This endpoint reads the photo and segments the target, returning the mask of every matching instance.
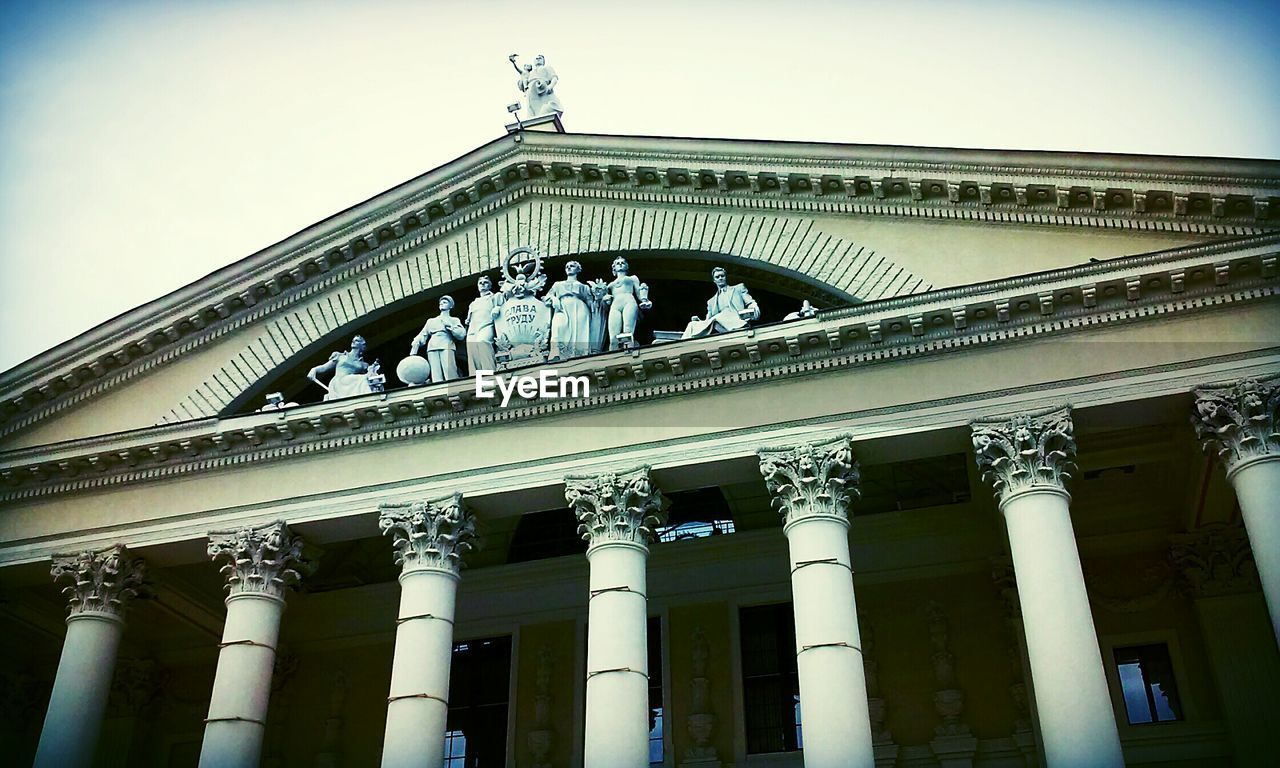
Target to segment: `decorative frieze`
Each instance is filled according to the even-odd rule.
[[[233,596],[240,594],[261,594],[283,598],[286,587],[298,583],[303,572],[310,570],[311,563],[303,557],[303,539],[293,535],[283,520],[257,527],[245,527],[228,531],[209,533],[208,555],[216,561],[225,560],[220,570],[227,580],[228,591]]]
[[[1216,522],[1190,533],[1171,536],[1171,556],[1189,593],[1195,597],[1210,597],[1256,591],[1261,589],[1246,531],[1242,528]]]
[[[54,555],[51,571],[54,581],[70,580],[61,592],[68,597],[70,615],[91,613],[106,614],[122,617],[127,604],[144,588],[146,572],[145,562],[140,558],[133,558],[124,545],[116,545],[106,549],[69,555]]]
[[[992,484],[998,500],[1002,502],[1020,492],[1037,487],[1064,488],[1074,464],[1076,449],[1069,406],[1047,412],[1017,415],[1010,418],[980,419],[971,423],[973,445],[976,459],[984,480]]]
[[[465,509],[461,492],[433,501],[382,505],[379,509],[379,527],[383,534],[393,533],[396,563],[405,570],[428,569],[443,570],[458,573],[463,565],[465,555],[479,545],[474,517]]]
[[[1206,451],[1213,450],[1231,472],[1246,462],[1263,457],[1280,457],[1280,376],[1258,379],[1245,379],[1234,383],[1199,387],[1193,390],[1196,398],[1192,422]]]
[[[565,496],[579,523],[578,534],[591,545],[612,542],[627,542],[646,545],[655,537],[654,531],[664,524],[666,501],[651,480],[647,465],[629,471],[586,476],[569,476],[565,478]]]
[[[828,516],[848,520],[850,500],[858,496],[859,471],[849,437],[842,436],[822,443],[807,444],[791,447],[762,449],[758,451],[761,472],[772,498],[772,505],[783,515],[784,525],[809,516]]]

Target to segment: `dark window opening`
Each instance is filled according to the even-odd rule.
[[[660,542],[669,542],[735,533],[735,525],[726,500],[718,487],[709,487],[694,490],[673,492],[665,495],[670,504],[667,511],[667,524],[656,532]]]
[[[790,602],[776,605],[744,607],[739,611],[747,753],[752,754],[802,750],[801,715],[795,648],[794,618]]]
[[[647,624],[647,649],[649,673],[649,765],[663,766],[665,758],[663,688],[661,619],[657,617],[650,617]]]
[[[1135,725],[1183,720],[1183,715],[1167,643],[1116,648],[1113,653],[1124,701],[1128,723]]]
[[[461,642],[454,646],[449,688],[450,692],[443,768],[498,768],[506,764],[506,743],[509,697],[511,641],[510,636]]]
[[[572,511],[567,508],[524,514],[517,523],[508,552],[507,563],[525,562],[570,555],[586,553],[587,544],[578,533],[578,523]]]
[[[861,496],[851,507],[855,516],[965,503],[971,499],[967,461],[964,454],[950,454],[922,459],[861,467],[859,487]]]

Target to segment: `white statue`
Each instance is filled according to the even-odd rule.
[[[713,268],[712,277],[718,291],[707,303],[707,315],[705,321],[694,316],[684,331],[683,338],[691,338],[737,330],[748,327],[751,321],[758,319],[760,315],[760,309],[743,284],[729,285],[726,270],[722,267]]]
[[[418,335],[411,344],[410,356],[416,356],[421,347],[426,346],[426,358],[430,366],[430,381],[434,384],[459,377],[456,356],[456,342],[466,338],[466,330],[460,321],[449,313],[456,304],[451,296],[442,296],[439,302],[439,315],[427,321]]]
[[[789,321],[801,319],[808,319],[816,316],[818,311],[808,300],[804,300],[800,309],[796,312],[789,313],[783,317],[784,321]]]
[[[555,91],[559,78],[554,69],[545,63],[545,57],[540,54],[536,56],[534,65],[526,64],[522,69],[516,62],[518,54],[510,54],[509,59],[520,76],[517,85],[520,91],[525,94],[528,112],[531,118],[552,114],[562,114],[564,110],[559,101]]]
[[[551,326],[551,359],[566,359],[586,355],[599,349],[592,349],[592,315],[601,313],[601,304],[593,293],[592,286],[579,280],[578,276],[582,270],[582,265],[574,259],[565,264],[566,279],[553,284],[543,299],[553,311]]]
[[[626,259],[620,256],[612,262],[612,270],[615,277],[608,285],[609,293],[603,300],[609,305],[608,328],[611,350],[623,349],[634,346],[634,334],[640,310],[653,307],[648,295],[648,286],[637,277],[629,274],[629,265]]]
[[[368,365],[362,358],[367,343],[362,336],[358,335],[353,338],[349,352],[333,352],[326,363],[312,368],[308,373],[308,378],[326,390],[324,401],[359,395],[368,394],[374,391],[372,381],[380,378],[378,361]],[[332,372],[332,378],[327,386],[319,381],[318,375]]]
[[[479,297],[471,302],[468,308],[465,320],[469,375],[474,375],[477,370],[495,371],[496,367],[494,344],[495,340],[494,322],[498,312],[498,304],[499,296],[493,292],[491,279],[487,276],[481,276],[477,282]]]

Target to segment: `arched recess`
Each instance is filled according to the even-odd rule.
[[[610,202],[531,200],[504,208],[464,229],[455,231],[391,258],[380,260],[322,293],[305,298],[243,330],[245,345],[170,410],[165,421],[180,421],[219,415],[255,396],[272,374],[304,354],[310,354],[387,313],[398,311],[427,292],[442,293],[468,284],[479,272],[494,274],[502,257],[513,248],[530,244],[557,263],[568,257],[624,252],[633,262],[633,271],[646,278],[646,265],[683,257],[707,270],[713,260],[739,269],[735,282],[758,270],[800,297],[807,291],[842,300],[821,302],[826,306],[873,300],[928,290],[932,286],[869,247],[823,232],[811,217],[780,212],[748,212],[643,206]],[[384,369],[394,368],[394,361],[384,360]]]

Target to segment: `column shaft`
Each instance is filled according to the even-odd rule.
[[[875,765],[869,711],[848,544],[848,523],[843,517],[816,515],[796,518],[784,528],[790,551],[797,662],[801,704],[804,762],[806,768],[871,768]]]
[[[1010,496],[1001,505],[1006,521],[1025,631],[1036,704],[1047,762],[1052,768],[1067,767],[1123,766],[1124,762],[1069,513],[1068,495],[1059,488],[1044,486]]]
[[[227,615],[201,751],[199,768],[255,768],[259,766],[281,618],[284,607],[284,599],[262,593],[236,593],[227,598]]]
[[[603,768],[642,768],[648,765],[648,684],[646,569],[647,547],[629,542],[605,542],[591,547],[587,554],[590,565],[590,599],[589,603],[584,757],[585,765]]]
[[[1280,643],[1280,456],[1272,456],[1265,459],[1252,461],[1241,465],[1230,472],[1229,477],[1237,496],[1276,639]]]
[[[116,615],[105,613],[77,613],[68,618],[66,636],[34,764],[35,768],[87,768],[92,764],[107,703],[119,644],[123,631],[123,620]]]
[[[383,768],[409,768],[413,766],[435,766],[441,764],[446,730],[456,596],[458,574],[443,570],[422,569],[405,571],[400,578],[402,592],[399,613],[382,761]]]

